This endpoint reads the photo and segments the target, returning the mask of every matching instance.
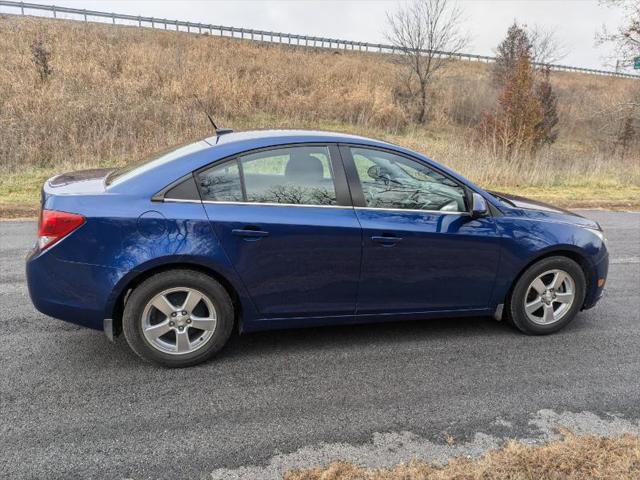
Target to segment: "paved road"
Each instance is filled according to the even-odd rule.
[[[34,236],[34,223],[0,222],[0,474],[13,478],[202,478],[215,470],[214,477],[257,476],[261,470],[226,470],[248,465],[268,465],[274,455],[296,452],[298,461],[328,448],[332,455],[366,453],[367,445],[390,452],[418,442],[438,449],[446,434],[482,449],[483,438],[477,432],[498,436],[528,437],[541,421],[557,412],[573,412],[593,419],[616,418],[618,429],[639,424],[640,406],[640,213],[584,212],[602,223],[610,239],[611,263],[608,295],[595,309],[582,313],[568,328],[550,337],[528,337],[489,319],[446,320],[261,333],[235,338],[219,360],[188,370],[167,370],[141,363],[122,342],[112,346],[101,334],[50,319],[35,311],[28,298],[23,271],[23,257]]]

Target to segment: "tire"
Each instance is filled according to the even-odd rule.
[[[202,272],[184,269],[175,269],[156,274],[144,281],[133,290],[125,306],[123,314],[123,333],[131,349],[144,360],[172,368],[179,368],[192,366],[210,359],[223,348],[230,336],[234,325],[234,310],[232,302],[225,288],[218,282]]]
[[[586,292],[586,282],[585,275],[582,269],[575,261],[563,256],[555,256],[540,260],[528,268],[517,281],[507,302],[507,309],[508,317],[512,324],[524,333],[532,335],[541,335],[553,333],[561,329],[571,322],[583,305]]]

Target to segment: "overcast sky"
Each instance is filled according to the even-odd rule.
[[[395,10],[399,1],[389,0],[214,0],[44,0],[37,3],[69,6],[73,7],[225,25],[365,41],[378,43],[385,41],[386,12]],[[600,6],[597,0],[458,0],[467,20],[465,26],[471,37],[468,53],[491,55],[513,21],[556,30],[558,39],[565,45],[568,53],[562,62],[569,65],[594,68],[610,68],[605,65],[611,47],[596,47],[594,39],[596,33],[604,24],[613,29],[623,20],[620,10]],[[4,7],[0,11],[9,11]]]

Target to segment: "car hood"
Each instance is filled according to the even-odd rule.
[[[505,201],[513,208],[520,210],[522,214],[528,217],[537,219],[554,221],[578,225],[583,227],[601,229],[598,223],[568,210],[553,206],[546,203],[524,197],[500,192],[488,192],[500,199]]]

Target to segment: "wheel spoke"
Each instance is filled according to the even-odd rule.
[[[203,298],[201,294],[193,290],[189,290],[186,298],[184,303],[181,308],[185,311],[190,314],[195,308],[202,299]]]
[[[191,317],[192,322],[190,325],[191,327],[206,331],[214,330],[216,326],[216,319],[214,318]]]
[[[543,303],[540,297],[538,297],[533,301],[525,305],[526,312],[530,314],[536,311],[541,307],[542,307]]]
[[[171,303],[165,295],[160,295],[154,299],[152,303],[153,307],[154,307],[162,313],[168,318],[175,310],[175,306]]]
[[[145,335],[153,339],[156,339],[169,332],[172,329],[169,325],[169,320],[166,320],[156,325],[150,326],[145,329]]]
[[[545,305],[544,308],[544,314],[543,318],[545,323],[550,323],[554,321],[555,319],[554,310],[552,305]]]
[[[190,350],[191,346],[188,334],[188,329],[185,329],[181,332],[176,332],[176,348],[178,353],[186,352]]]
[[[560,271],[559,271],[555,273],[553,280],[550,286],[552,289],[557,290],[560,288],[567,277],[567,273]]]
[[[540,295],[544,293],[547,288],[543,281],[542,281],[540,277],[535,280],[534,281],[531,285],[537,292]]]
[[[554,300],[556,302],[566,304],[571,303],[574,297],[573,293],[556,293],[556,296]]]

